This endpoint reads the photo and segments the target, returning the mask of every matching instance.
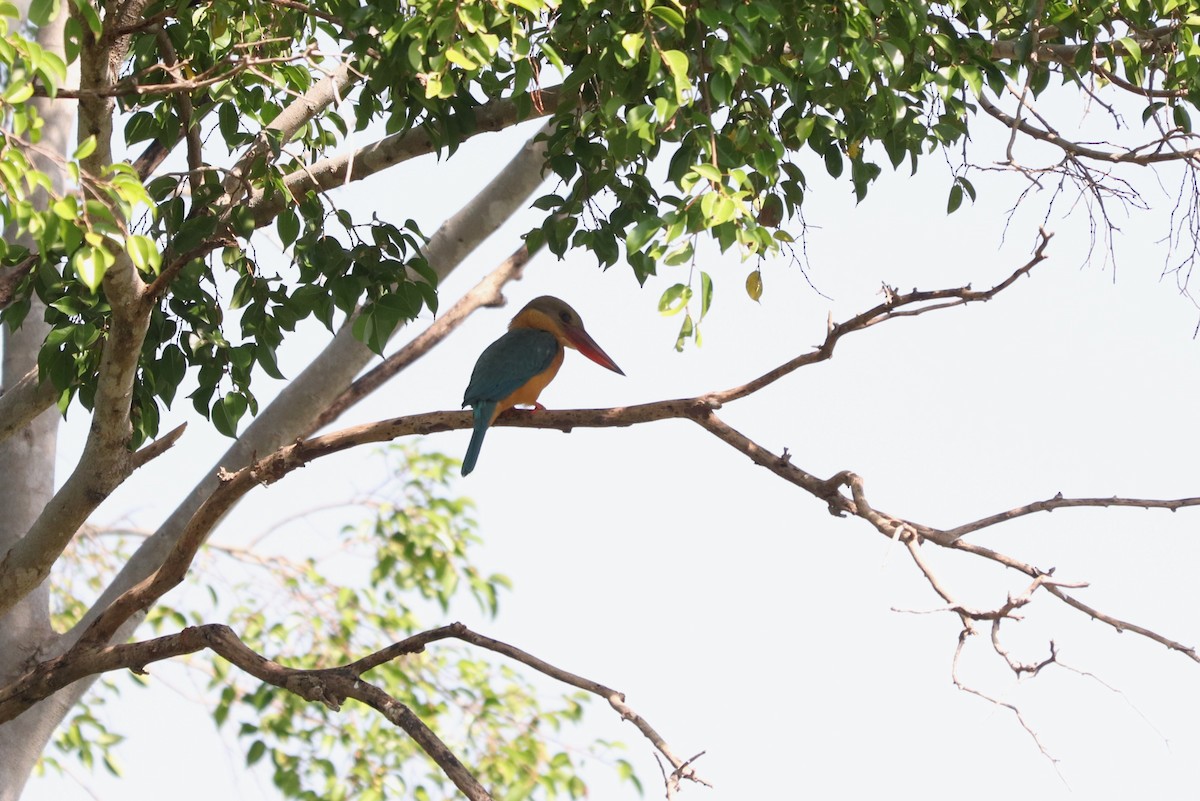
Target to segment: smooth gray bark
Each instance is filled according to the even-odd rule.
[[[6,553],[26,533],[54,494],[54,476],[59,412],[52,405],[0,443],[0,553]],[[0,801],[17,801],[38,758],[73,701],[60,694],[40,704],[35,714],[27,714],[0,726]],[[48,581],[26,595],[0,619],[0,680],[10,678],[31,658],[45,653],[58,637],[51,628]],[[16,387],[36,366],[37,355],[49,328],[44,321],[42,308],[36,302],[18,331],[3,331],[3,356],[0,371],[0,387]],[[50,153],[70,153],[73,147],[76,111],[74,104],[35,99],[38,111],[45,121],[41,146]],[[62,30],[66,15],[40,30],[37,39],[44,48],[62,54]],[[51,160],[37,152],[33,156],[35,166],[49,176],[56,189],[63,188],[65,177]]]

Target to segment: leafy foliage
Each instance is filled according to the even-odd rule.
[[[606,268],[623,259],[640,282],[664,268],[689,266],[687,279],[672,283],[662,303],[671,312],[686,307],[678,343],[697,336],[700,317],[684,297],[710,298],[704,272],[693,269],[701,235],[754,261],[790,246],[789,222],[799,217],[813,167],[847,180],[860,201],[885,165],[915,170],[924,155],[963,141],[979,95],[1023,80],[1036,97],[1057,72],[1064,83],[1100,78],[1157,86],[1146,98],[1146,114],[1186,135],[1196,95],[1198,0],[1045,2],[828,0],[807,3],[650,0],[618,3],[479,0],[360,3],[341,0],[295,3],[159,0],[132,26],[123,77],[116,83],[124,147],[146,147],[138,163],[95,163],[96,142],[88,138],[64,165],[78,190],[59,198],[30,160],[41,127],[30,97],[60,89],[67,66],[15,29],[16,7],[0,3],[2,103],[12,114],[0,153],[0,215],[36,243],[36,264],[3,317],[19,324],[34,293],[48,303],[54,330],[39,364],[66,406],[74,397],[89,408],[108,314],[102,280],[118,256],[130,258],[160,298],[144,345],[136,395],[136,443],[157,432],[159,404],[170,405],[187,374],[196,376],[192,404],[228,436],[257,408],[251,379],[258,370],[279,377],[276,353],[286,333],[311,316],[329,326],[362,305],[353,332],[378,352],[398,325],[437,303],[435,276],[420,254],[423,238],[415,223],[358,222],[316,193],[293,197],[287,183],[345,143],[350,131],[421,132],[447,156],[476,130],[478,111],[495,102],[514,102],[518,118],[553,112],[547,155],[560,186],[537,203],[548,215],[528,239],[557,253],[587,247]],[[362,77],[343,105],[327,109],[285,142],[274,125],[341,57]],[[105,19],[89,2],[74,0],[67,27],[68,61],[87,55],[104,32]],[[265,266],[253,244],[271,221],[293,265],[287,271]],[[150,154],[179,146],[194,127],[187,171],[150,174]],[[948,211],[976,192],[964,174],[951,182]],[[10,243],[0,247],[0,264],[19,264],[28,253]],[[755,298],[763,286],[760,266],[752,264],[745,288]],[[651,179],[649,164],[666,158],[666,183]],[[545,89],[558,81],[560,102],[547,109]],[[48,18],[55,5],[35,2],[34,22]],[[1034,48],[1058,48],[1047,61]],[[233,309],[241,331],[229,330]]]

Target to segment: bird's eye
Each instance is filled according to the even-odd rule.
[[[562,321],[566,323],[571,323],[571,317],[570,313],[566,311],[562,311],[559,316]]]

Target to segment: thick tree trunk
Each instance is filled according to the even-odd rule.
[[[53,408],[44,412],[14,436],[0,443],[0,504],[0,552],[6,552],[24,533],[41,512],[53,492],[58,411]],[[0,619],[0,680],[12,677],[28,659],[46,648],[54,637],[50,626],[48,584],[44,583]],[[28,714],[0,727],[0,801],[9,801],[18,798],[31,769],[60,717],[37,714]],[[15,383],[36,363],[37,354],[48,328],[41,318],[40,310],[35,307],[23,327],[16,332],[5,332],[2,380],[5,386]]]
[[[37,416],[20,431],[0,444],[0,553],[7,553],[38,517],[54,493],[54,474],[59,413],[53,406]],[[19,797],[40,754],[71,705],[69,698],[55,696],[9,723],[0,725],[0,801],[14,801]],[[27,660],[48,650],[57,638],[50,625],[49,584],[45,582],[21,600],[0,619],[0,681],[10,678]],[[43,318],[43,308],[36,301],[19,330],[3,332],[3,356],[0,368],[0,388],[12,387],[36,366],[38,352],[49,329]],[[73,103],[34,99],[38,112],[45,121],[40,148],[49,153],[70,153],[73,149],[76,110]],[[43,48],[62,55],[64,14],[39,31],[37,41]],[[64,176],[52,159],[37,151],[32,155],[35,167],[48,175],[57,190],[64,186]]]

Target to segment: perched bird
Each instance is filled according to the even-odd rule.
[[[537,399],[543,389],[553,380],[562,364],[566,346],[575,349],[602,366],[620,374],[625,374],[587,333],[577,312],[562,300],[549,296],[541,296],[528,303],[511,321],[507,332],[483,351],[476,364],[464,395],[463,406],[473,406],[474,425],[472,437],[462,465],[462,475],[467,475],[474,469],[486,431],[499,414],[517,405],[532,405],[537,409],[544,409]]]

